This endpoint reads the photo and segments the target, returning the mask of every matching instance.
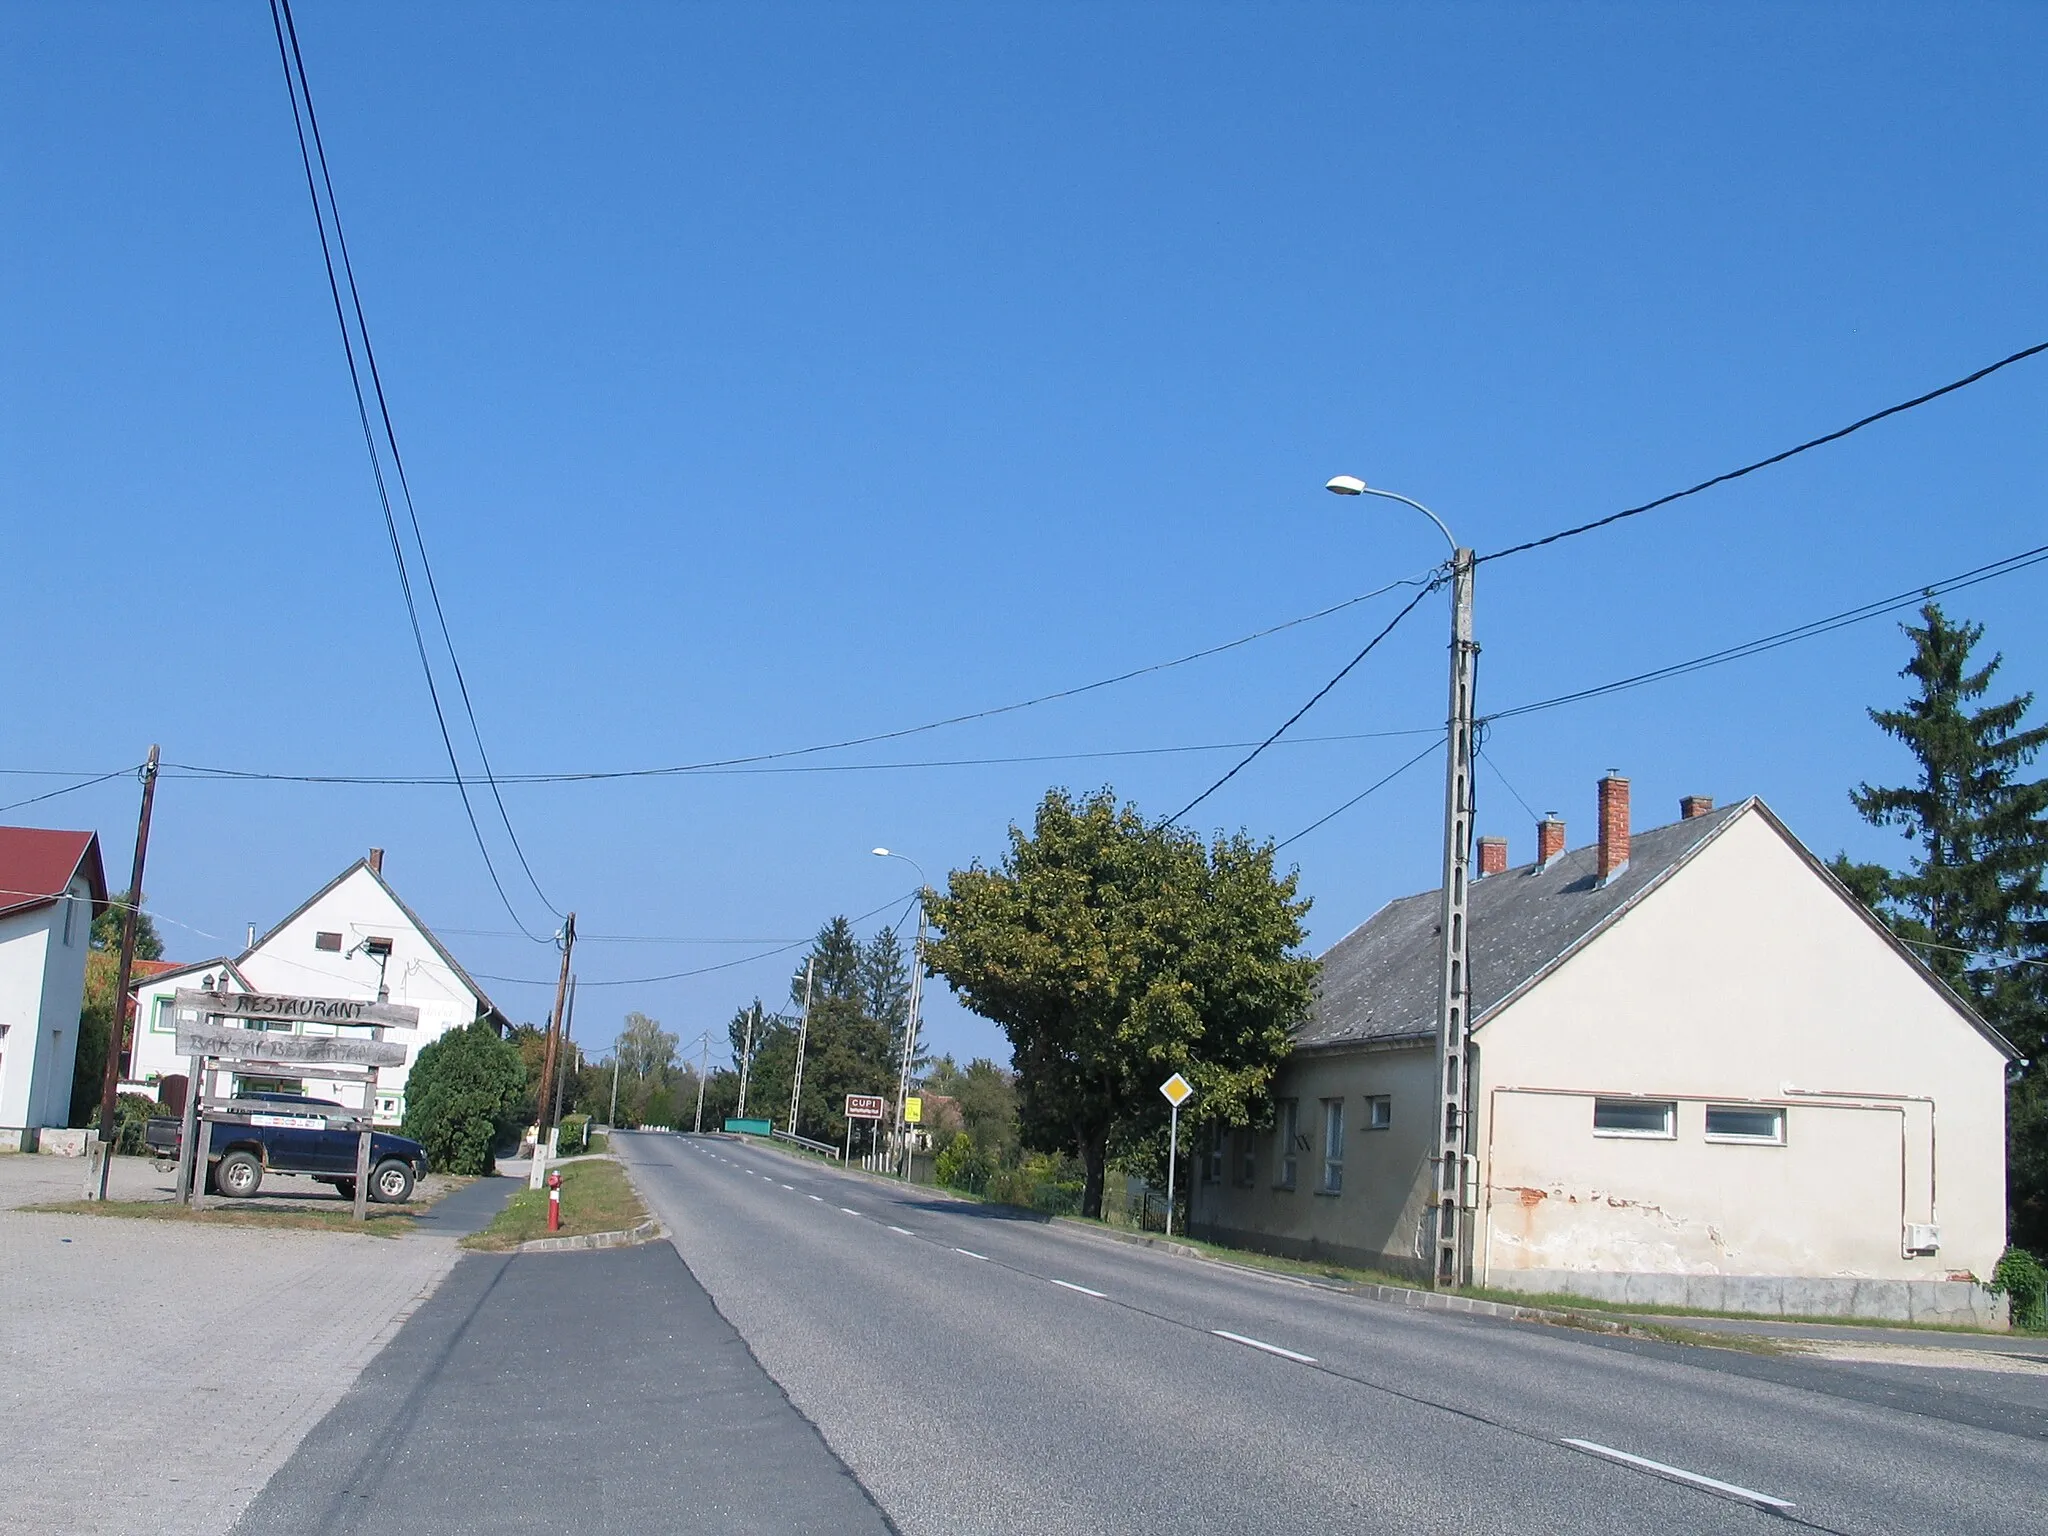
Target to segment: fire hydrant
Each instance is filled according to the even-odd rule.
[[[554,1232],[559,1230],[561,1217],[560,1194],[562,1179],[559,1170],[551,1170],[547,1176],[548,1200],[548,1231]]]

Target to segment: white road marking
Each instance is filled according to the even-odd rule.
[[[781,1187],[794,1193],[794,1187],[785,1183],[781,1185]]]
[[[1671,1479],[1710,1490],[1769,1509],[1788,1510],[1796,1507],[1792,1502],[1711,1477],[1635,1455],[1591,1441],[1566,1437],[1560,1443],[1612,1461],[1646,1470]]]
[[[892,1232],[907,1236],[914,1235],[909,1229],[905,1229],[899,1226],[891,1225],[887,1228]]]
[[[1247,1336],[1220,1329],[1211,1329],[1213,1335],[1302,1364],[1314,1364],[1319,1362],[1313,1357]]]
[[[1098,1299],[1107,1299],[1106,1293],[1083,1286],[1054,1278],[1051,1283],[1063,1288]]]
[[[858,1217],[863,1213],[851,1208],[840,1207],[840,1210],[844,1213]]]
[[[962,1248],[955,1247],[954,1251],[968,1257],[986,1262],[990,1261],[987,1256]]]
[[[813,1194],[807,1196],[814,1201],[822,1202],[822,1197]]]

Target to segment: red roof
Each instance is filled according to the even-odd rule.
[[[135,980],[143,980],[169,972],[187,968],[186,963],[161,960],[151,960],[138,957],[131,961],[131,977]]]
[[[108,895],[96,832],[0,827],[0,918],[50,905],[62,896],[74,878],[83,873],[90,887],[94,916],[106,909]]]

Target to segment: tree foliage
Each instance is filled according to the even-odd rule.
[[[434,1170],[460,1174],[488,1174],[494,1170],[494,1149],[517,1130],[530,1093],[529,1080],[518,1046],[500,1038],[492,1026],[480,1020],[464,1028],[449,1031],[421,1050],[407,1078],[404,1133],[423,1144]]]
[[[664,1072],[675,1064],[678,1036],[663,1030],[658,1021],[637,1010],[626,1014],[615,1047],[623,1070],[641,1079]]]
[[[2028,779],[2023,772],[2048,744],[2048,725],[2024,727],[2032,693],[1983,704],[2004,658],[1973,665],[1972,654],[1985,633],[1981,624],[1950,621],[1936,604],[1926,605],[1919,624],[1902,626],[1914,653],[1901,673],[1916,689],[1900,708],[1869,710],[1873,723],[1912,752],[1917,771],[1913,782],[1895,787],[1858,786],[1850,800],[1866,821],[1903,831],[1915,849],[1903,871],[1837,858],[1834,871],[2029,1060],[2008,1093],[2010,1223],[2015,1242],[2048,1250],[2048,1082],[2040,1062],[2048,1043],[2048,853],[2048,779]]]
[[[91,948],[119,954],[127,893],[123,892],[117,901],[112,901],[92,920]],[[149,912],[138,909],[134,958],[154,961],[163,959],[164,946]]]
[[[1311,1004],[1316,962],[1298,953],[1308,901],[1297,896],[1295,875],[1275,876],[1272,846],[1237,833],[1208,844],[1183,829],[1153,825],[1107,788],[1082,800],[1056,789],[1044,796],[1029,834],[1014,826],[1001,867],[954,871],[946,893],[932,902],[930,964],[974,1011],[1000,1024],[1013,1043],[1021,1138],[1032,1148],[1075,1152],[1084,1167],[1083,1214],[1099,1216],[1107,1156],[1140,1157],[1163,1134],[1169,1110],[1157,1086],[1175,1070],[1193,1082],[1203,1119],[1253,1124],[1269,1111],[1266,1092]]]

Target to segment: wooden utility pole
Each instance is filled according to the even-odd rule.
[[[572,975],[568,992],[566,1016],[564,1023],[562,1045],[564,1056],[560,1069],[555,1075],[551,1124],[559,1124],[564,1094],[564,1085],[569,1071],[568,1054],[576,1050],[573,1043],[573,1020],[576,991],[576,978]],[[580,1054],[577,1058],[577,1069],[580,1070]]]
[[[130,883],[123,920],[102,1089],[97,1177],[89,1177],[86,1199],[106,1200],[117,1132],[116,1119],[121,1056],[128,1020],[130,984],[140,911],[147,848],[159,762],[159,745],[152,744],[142,771],[142,795]],[[200,1085],[188,1085],[189,1094]]]
[[[544,1053],[542,1073],[536,1105],[536,1159],[544,1157],[547,1132],[550,1125],[551,1098],[570,983],[570,969],[575,938],[575,915],[573,911],[566,915],[562,936],[562,956],[557,993]]]

